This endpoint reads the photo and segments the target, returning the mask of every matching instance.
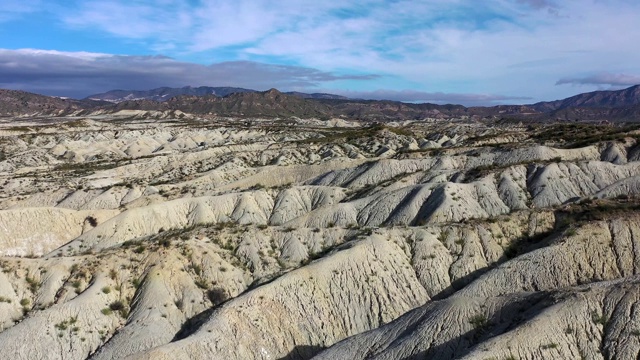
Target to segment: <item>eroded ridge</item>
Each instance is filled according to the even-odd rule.
[[[363,359],[434,358],[448,359],[637,358],[640,348],[640,318],[637,314],[640,218],[640,154],[636,127],[601,125],[538,125],[465,119],[374,124],[344,120],[202,119],[188,114],[152,116],[137,113],[8,121],[0,124],[0,352],[16,359],[138,359],[281,359],[338,358]]]

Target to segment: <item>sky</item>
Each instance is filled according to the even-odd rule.
[[[0,0],[0,88],[17,89],[50,95],[80,98],[114,89],[143,90],[164,86],[230,86],[264,90],[275,88],[284,91],[325,92],[359,98],[472,105],[519,104],[558,99],[589,91],[625,88],[640,83],[640,0],[624,0],[277,0]]]

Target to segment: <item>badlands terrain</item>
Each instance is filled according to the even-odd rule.
[[[0,357],[11,359],[586,359],[637,359],[640,352],[640,126],[541,123],[468,119],[371,123],[341,119],[320,120],[200,117],[177,111],[125,110],[64,117],[4,117],[0,121]]]

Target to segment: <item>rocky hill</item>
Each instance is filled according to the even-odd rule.
[[[464,120],[378,124],[346,120],[245,118],[147,118],[137,118],[108,114],[41,119],[5,118],[0,123],[0,354],[11,359],[433,359],[534,359],[549,358],[628,359],[640,354],[640,254],[640,127],[634,125],[538,124]],[[274,91],[256,94],[239,94],[223,104],[234,111],[252,111],[261,103],[270,111],[312,111]],[[220,98],[205,98],[217,107]]]
[[[97,107],[105,104],[104,102],[88,100],[79,100],[45,96],[17,90],[10,90],[0,89],[0,116],[17,116],[46,113],[47,114],[64,114],[73,111]]]
[[[175,109],[194,114],[210,114],[222,116],[230,116],[253,117],[259,116],[270,117],[289,117],[294,116],[304,118],[328,118],[331,112],[330,108],[320,103],[281,93],[275,89],[263,92],[234,93],[223,98],[211,96],[204,97],[188,96],[182,96],[171,99],[165,103],[169,109]]]
[[[621,108],[640,105],[640,85],[636,85],[622,90],[608,91],[598,91],[580,94],[561,100],[546,102],[540,102],[529,106],[539,112],[544,112],[555,111],[570,108]]]

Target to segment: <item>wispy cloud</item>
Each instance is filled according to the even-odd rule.
[[[336,81],[368,81],[380,77],[374,74],[342,74],[305,67],[267,64],[249,61],[239,61],[225,62],[206,65],[178,61],[164,56],[118,56],[98,53],[47,51],[30,49],[14,50],[0,50],[0,87],[14,88],[50,94],[82,97],[94,93],[114,89],[146,89],[163,86],[184,86],[188,85],[231,86],[247,87],[260,90],[276,87],[283,89],[296,89],[313,88]]]
[[[170,42],[183,42],[188,30],[192,27],[193,15],[191,9],[186,6],[186,2],[167,0],[161,2],[141,1],[121,1],[107,0],[105,1],[86,1],[80,2],[78,7],[66,10],[62,17],[63,22],[72,28],[79,28],[100,30],[115,36],[130,39],[151,39],[155,42],[163,43]]]
[[[260,52],[271,55],[281,55],[298,56],[311,52],[344,50],[356,53],[366,49],[374,53],[383,53],[400,44],[397,40],[407,39],[412,33],[418,37],[443,28],[457,28],[472,31],[490,28],[497,23],[515,21],[526,8],[549,6],[548,0],[518,0],[514,3],[503,0],[489,0],[479,7],[477,2],[469,0],[415,2],[408,0],[364,0],[357,2],[330,0],[315,2],[296,0],[283,0],[276,2],[265,0],[238,0],[234,1],[210,0],[191,2],[165,0],[159,5],[157,1],[143,0],[94,0],[79,2],[79,7],[66,10],[62,18],[67,25],[77,28],[97,29],[115,36],[137,40],[142,39],[164,43],[171,42],[182,46],[184,51],[205,51],[231,46],[251,49],[250,53]],[[306,40],[284,46],[281,41],[297,35],[296,40],[303,36]]]
[[[42,4],[41,0],[3,0],[0,4],[0,22],[9,21],[26,14],[38,11],[42,8]]]
[[[546,0],[517,0],[518,3],[524,4],[532,7],[537,9],[548,8],[556,8],[557,6],[555,2],[554,1]]]
[[[48,10],[52,17],[51,26],[63,26],[65,32],[74,31],[92,38],[105,38],[125,49],[127,54],[165,54],[185,62],[214,63],[229,61],[250,61],[308,68],[328,73],[381,74],[366,89],[361,82],[342,81],[336,89],[349,90],[385,89],[398,90],[410,88],[427,93],[494,93],[548,100],[569,95],[577,90],[589,90],[598,85],[587,81],[561,82],[572,86],[552,86],[560,79],[578,79],[584,74],[613,73],[640,73],[640,54],[634,46],[640,36],[637,20],[640,16],[640,3],[632,0],[489,0],[480,2],[475,0],[363,0],[358,2],[339,0],[312,1],[298,0],[189,0],[70,0],[67,6]],[[0,16],[10,8],[0,3]],[[74,43],[69,49],[83,49]],[[18,0],[5,0],[18,5]]]
[[[640,76],[627,74],[613,74],[604,72],[606,73],[601,73],[583,77],[569,78],[564,78],[557,81],[556,85],[572,84],[573,85],[595,85],[599,86],[604,85],[616,87],[625,86],[631,86],[640,84]]]

